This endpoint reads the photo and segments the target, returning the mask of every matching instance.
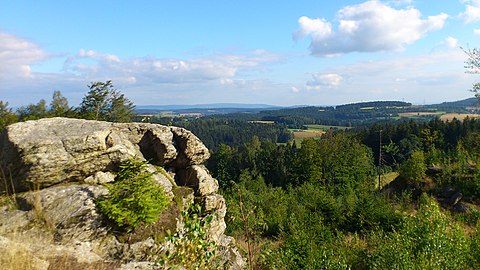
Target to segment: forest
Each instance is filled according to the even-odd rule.
[[[141,120],[185,127],[193,131],[210,149],[212,155],[206,165],[216,179],[227,202],[227,232],[234,236],[248,261],[249,269],[480,269],[480,119],[442,121],[437,118],[430,120],[374,121],[370,124],[348,129],[330,129],[322,137],[305,139],[299,143],[290,139],[289,124],[298,125],[311,124],[307,111],[319,109],[310,107],[300,109],[292,117],[297,120],[305,112],[305,121],[265,123],[215,117],[192,119],[150,118]],[[0,102],[0,129],[14,122],[47,117],[61,116],[121,122],[141,119],[134,114],[134,105],[108,81],[89,84],[89,90],[78,107],[68,107],[68,101],[56,90],[49,105],[44,100],[13,111],[6,102]],[[396,110],[409,104],[377,102],[368,106]],[[336,111],[358,111],[358,106],[337,106]],[[281,111],[268,113],[280,115]]]

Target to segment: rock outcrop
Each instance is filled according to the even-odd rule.
[[[149,251],[165,249],[155,237],[181,225],[180,213],[189,204],[196,203],[201,205],[204,212],[215,216],[209,227],[209,238],[217,244],[217,255],[223,266],[227,266],[231,269],[242,269],[246,264],[234,246],[233,239],[224,234],[226,207],[223,197],[217,194],[218,183],[201,164],[209,158],[209,151],[197,137],[185,129],[145,123],[117,123],[61,118],[51,118],[12,124],[0,136],[0,164],[5,180],[0,185],[0,190],[5,198],[13,198],[10,206],[4,202],[0,209],[0,250],[16,239],[37,237],[41,246],[20,244],[37,260],[39,269],[45,269],[63,254],[77,263],[105,263],[121,269],[140,267],[147,269],[158,267],[151,259]],[[150,162],[147,169],[172,199],[170,207],[161,214],[160,222],[149,228],[159,235],[146,234],[146,227],[120,236],[98,211],[95,202],[99,197],[108,193],[105,184],[114,182],[119,165],[132,157]]]

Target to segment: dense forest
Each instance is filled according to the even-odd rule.
[[[0,129],[17,121],[59,116],[122,122],[137,120],[180,126],[192,130],[211,150],[212,155],[206,165],[218,181],[228,207],[226,220],[228,233],[234,236],[248,261],[250,269],[480,269],[480,119],[442,121],[437,118],[427,121],[387,121],[384,114],[404,109],[409,105],[401,102],[376,102],[368,104],[355,104],[328,108],[310,107],[284,110],[262,112],[260,118],[251,118],[247,113],[243,121],[236,115],[211,116],[197,119],[151,117],[147,118],[133,115],[133,104],[108,82],[89,84],[89,91],[78,107],[68,107],[68,101],[56,90],[49,105],[44,100],[21,108],[14,112],[6,102],[0,101]],[[343,123],[342,115],[359,118],[363,124],[351,129],[328,130],[322,137],[305,139],[299,143],[291,139],[289,127],[317,123],[324,120],[315,117],[324,113],[333,117],[331,123]]]
[[[207,147],[212,150],[216,150],[223,144],[234,147],[239,147],[250,141],[253,136],[256,136],[263,140],[275,143],[286,143],[292,139],[292,135],[285,124],[269,123],[268,124],[248,121],[236,120],[229,120],[210,118],[191,119],[164,117],[154,117],[149,118],[149,122],[154,123],[183,127],[191,131],[198,136]]]
[[[221,184],[228,206],[228,231],[243,243],[253,269],[478,269],[480,265],[480,212],[478,206],[480,202],[480,121],[469,119],[465,121],[442,122],[437,120],[424,123],[406,122],[397,125],[389,124],[366,127],[358,131],[330,133],[318,140],[305,139],[300,146],[292,144],[278,145],[254,137],[250,142],[236,149],[223,144],[213,155],[207,165]],[[377,184],[378,173],[385,174],[392,171],[398,172],[391,182]],[[384,157],[381,168],[375,166],[380,150]],[[381,130],[385,144],[379,145],[379,130]]]
[[[368,102],[326,107],[311,106],[294,108],[287,108],[276,110],[267,110],[256,113],[239,113],[211,115],[210,118],[233,120],[256,121],[272,121],[285,124],[292,128],[301,128],[305,125],[310,124],[317,124],[339,126],[358,126],[381,122],[389,122],[399,120],[398,114],[402,113],[419,111],[418,107],[411,106],[411,103],[396,101],[376,101],[374,102]],[[436,108],[424,108],[424,110],[432,111],[436,111]]]

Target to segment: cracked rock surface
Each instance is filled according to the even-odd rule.
[[[214,218],[208,230],[210,239],[217,244],[220,261],[230,269],[242,269],[246,267],[245,261],[234,246],[234,239],[225,235],[225,220],[226,207],[224,198],[217,193],[218,183],[202,164],[210,157],[209,151],[193,133],[182,128],[143,123],[117,123],[65,118],[50,118],[18,123],[8,126],[0,135],[0,167],[11,183],[0,183],[0,195],[17,193],[10,204],[0,206],[0,251],[18,247],[30,257],[33,263],[30,269],[52,269],[60,258],[67,258],[75,267],[86,268],[96,265],[102,267],[107,265],[112,269],[152,269],[155,262],[149,261],[147,251],[161,248],[151,237],[134,241],[135,237],[129,237],[127,242],[119,237],[98,211],[95,202],[101,196],[108,193],[107,185],[115,182],[115,175],[121,162],[133,158],[148,161],[147,170],[171,198],[171,207],[160,216],[159,224],[171,226],[181,226],[178,221],[180,211],[185,208],[185,204],[198,203],[206,213],[214,214]]]

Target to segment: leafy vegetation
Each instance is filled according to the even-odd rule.
[[[238,239],[248,259],[250,269],[479,269],[480,263],[480,119],[442,121],[434,116],[437,108],[425,108],[427,121],[397,121],[400,113],[415,113],[419,110],[401,102],[374,102],[331,107],[311,107],[264,111],[259,113],[216,115],[201,119],[151,118],[153,122],[182,126],[195,132],[212,150],[212,156],[207,165],[219,183],[228,205],[227,231]],[[115,184],[109,186],[110,194],[98,201],[98,208],[118,226],[128,231],[141,224],[154,222],[169,201],[144,169],[145,164],[132,160],[122,165]],[[55,92],[49,109],[45,100],[19,109],[16,114],[4,103],[0,102],[0,129],[15,121],[60,115],[114,121],[129,121],[134,106],[107,81],[89,84],[90,90],[78,108],[68,108],[68,103],[59,92]],[[194,207],[182,213],[183,229],[167,235],[167,239],[178,252],[166,254],[163,261],[200,269],[213,264],[213,243],[205,236],[212,216],[204,217],[199,208]],[[328,129],[319,139],[304,139],[298,146],[291,138],[289,127],[325,129],[326,125],[361,126],[356,128]],[[379,175],[393,175],[388,184],[378,183]]]
[[[220,183],[229,209],[226,220],[228,232],[242,240],[245,256],[249,259],[251,269],[478,269],[478,262],[479,221],[478,208],[480,196],[479,148],[480,120],[468,119],[463,122],[458,121],[444,122],[436,120],[421,123],[412,121],[395,124],[379,124],[359,129],[330,132],[316,140],[306,138],[299,147],[292,143],[280,145],[254,138],[243,146],[237,147],[222,145],[213,154],[208,166]],[[383,187],[384,191],[378,190],[377,173],[399,171],[401,175]],[[444,195],[449,189],[461,194],[460,201],[453,201]],[[381,164],[377,158],[381,150],[383,155]],[[451,210],[464,209],[458,214]],[[382,130],[382,144],[380,145],[380,130]],[[379,171],[374,166],[382,165]]]
[[[291,134],[287,129],[286,125],[273,123],[269,124],[243,121],[237,120],[224,120],[204,118],[194,120],[190,119],[159,117],[151,117],[150,120],[153,123],[183,127],[191,131],[198,136],[207,147],[212,150],[217,150],[220,145],[223,144],[235,147],[241,146],[250,141],[253,136],[255,136],[262,140],[267,140],[274,143],[285,143],[292,138]]]
[[[175,232],[176,233],[167,232],[166,240],[173,246],[173,252],[167,252],[162,259],[162,263],[166,263],[168,265],[173,265],[186,267],[189,269],[214,269],[213,262],[214,264],[215,246],[215,242],[209,239],[207,233],[210,227],[213,217],[211,214],[203,214],[201,208],[198,204],[192,204],[189,208],[182,211],[181,220],[184,226]]]
[[[89,91],[82,101],[80,105],[76,110],[83,118],[95,120],[101,120],[115,122],[130,122],[133,115],[134,106],[133,103],[117,90],[116,90],[113,85],[111,80],[104,82],[94,82],[89,85]]]
[[[141,223],[151,224],[157,221],[161,212],[167,207],[169,200],[164,192],[162,187],[152,179],[152,173],[146,172],[146,161],[143,162],[131,159],[121,164],[115,183],[107,185],[109,193],[98,200],[97,204],[102,214],[104,214],[118,226],[129,231],[135,228]]]

